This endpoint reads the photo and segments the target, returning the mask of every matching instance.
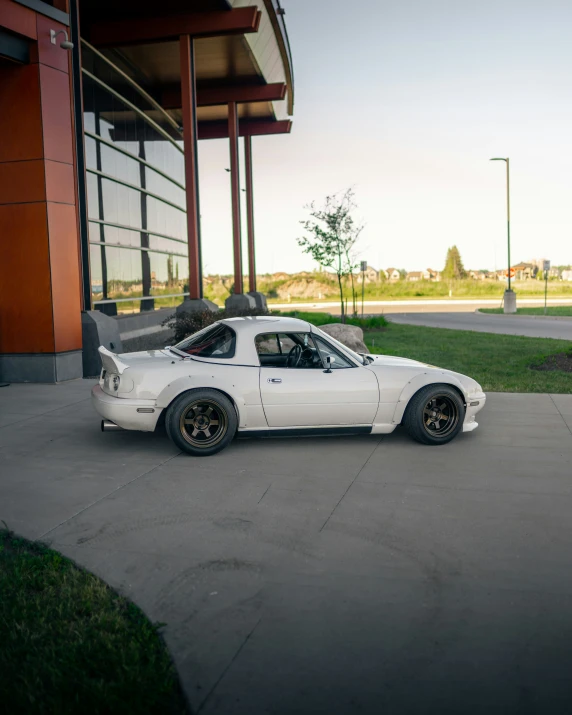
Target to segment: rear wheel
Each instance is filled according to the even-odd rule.
[[[238,422],[235,408],[227,397],[218,391],[210,389],[194,389],[182,395],[174,401],[167,411],[165,422],[167,433],[176,446],[187,453],[197,456],[207,456],[215,454],[225,448],[232,440],[237,430]]]
[[[421,390],[412,397],[407,407],[403,422],[404,427],[412,438],[421,443],[431,445],[438,445],[448,443],[461,431],[465,413],[465,407],[463,401],[456,390],[446,385],[429,385]]]

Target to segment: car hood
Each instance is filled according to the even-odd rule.
[[[400,357],[381,355],[374,355],[368,354],[368,358],[374,358],[368,367],[375,370],[377,368],[408,368],[413,372],[436,372],[451,377],[455,382],[459,383],[467,395],[482,394],[482,389],[480,385],[477,381],[470,377],[460,373],[433,365],[410,359]]]
[[[417,366],[434,368],[434,366],[414,360],[400,357],[383,355],[376,355],[368,354],[368,358],[373,359],[373,362],[369,363],[373,366],[401,366],[405,367],[410,366]]]

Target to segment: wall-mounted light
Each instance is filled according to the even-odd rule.
[[[60,47],[63,49],[69,50],[73,49],[74,45],[71,41],[69,41],[68,35],[66,30],[62,30],[56,31],[52,29],[50,32],[50,38],[51,44],[57,45],[57,37],[62,34],[64,35],[65,39],[60,43]]]

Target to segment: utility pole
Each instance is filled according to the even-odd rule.
[[[362,321],[364,317],[364,300],[365,280],[365,272],[367,269],[367,261],[361,261],[362,283]]]
[[[508,288],[505,292],[504,301],[504,313],[516,313],[516,296],[512,290],[511,285],[511,255],[510,232],[510,180],[509,157],[505,158],[492,158],[491,161],[504,161],[506,164],[506,189],[507,211],[507,243],[508,265]]]

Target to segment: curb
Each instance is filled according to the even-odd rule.
[[[511,318],[524,319],[547,320],[552,320],[568,322],[572,322],[572,316],[568,317],[564,316],[537,315],[511,314],[507,315]],[[484,313],[481,309],[476,309],[474,313],[490,317],[502,319],[506,318],[504,314]]]

